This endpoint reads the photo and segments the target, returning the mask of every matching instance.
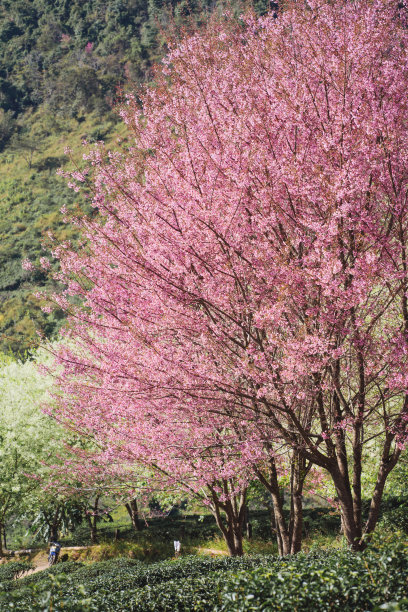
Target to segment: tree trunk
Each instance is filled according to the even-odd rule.
[[[272,456],[269,461],[269,472],[267,478],[262,472],[257,472],[258,477],[261,482],[267,489],[271,495],[273,507],[275,527],[278,549],[279,556],[284,556],[290,553],[290,548],[289,535],[283,509],[283,497],[280,490],[277,474],[275,461]]]
[[[273,501],[268,507],[269,512],[270,516],[270,522],[271,536],[276,538],[278,550],[278,555],[283,557],[282,540],[278,526],[277,526],[275,518],[274,505]]]
[[[369,540],[376,526],[379,516],[381,503],[386,479],[397,463],[401,453],[401,449],[396,448],[390,456],[391,442],[393,438],[392,434],[388,434],[385,442],[380,465],[374,490],[370,506],[369,513],[362,537],[362,540],[365,544]]]
[[[0,526],[0,558],[4,556],[3,543],[3,538],[2,538],[4,527],[4,525],[1,521]]]
[[[295,554],[301,551],[301,546],[302,542],[303,520],[303,511],[302,494],[295,491],[292,495],[293,504],[292,517],[293,518],[292,529],[290,536],[290,554]]]
[[[283,507],[283,501],[278,488],[274,492],[271,491],[271,495],[273,500],[273,504],[275,520],[277,535],[278,551],[280,556],[284,556],[290,554],[290,542],[288,530],[284,514]]]
[[[245,504],[244,517],[244,527],[245,535],[248,540],[252,540],[252,526],[249,519],[249,509],[247,504]]]
[[[283,556],[300,552],[301,548],[303,531],[303,503],[302,498],[304,482],[311,465],[307,465],[305,460],[298,451],[294,451],[291,462],[291,484],[290,497],[291,503],[289,525],[286,521],[283,508],[284,502],[284,497],[279,487],[278,479],[275,461],[273,457],[270,458],[269,465],[269,472],[267,477],[262,473],[258,471],[257,475],[260,481],[267,489],[270,492],[273,503],[274,530],[276,535],[279,556]]]
[[[297,451],[292,456],[291,471],[292,475],[291,482],[291,509],[289,535],[290,543],[290,554],[295,554],[301,551],[303,527],[303,489],[306,476],[311,466],[307,466],[305,458],[301,456]]]
[[[331,475],[335,486],[340,505],[343,530],[346,538],[352,550],[361,550],[359,543],[358,532],[355,523],[353,501],[350,487],[346,485],[349,481],[344,482],[344,479],[342,475],[338,470],[335,470]]]
[[[100,495],[97,495],[95,499],[94,504],[92,509],[92,513],[87,512],[86,517],[90,531],[91,544],[97,544],[98,540],[97,522],[98,518],[98,510]]]
[[[91,528],[91,542],[92,544],[96,544],[98,540],[97,526],[96,523],[96,517],[93,517]]]
[[[54,513],[52,521],[50,525],[50,540],[56,542],[58,541],[58,534],[59,530],[60,518],[61,506],[57,503],[56,509]]]
[[[229,555],[232,556],[243,556],[243,539],[242,528],[235,524],[232,528],[228,529],[225,538],[228,547]]]
[[[212,496],[212,511],[216,521],[217,525],[221,531],[228,548],[229,556],[243,556],[243,529],[245,516],[246,496],[246,490],[238,494],[234,494],[224,502],[221,502],[213,487],[209,486]],[[228,494],[228,481],[223,481],[224,494]],[[225,515],[225,523],[221,514],[222,510]]]
[[[141,527],[139,519],[137,502],[136,497],[129,502],[125,504],[125,506],[130,517],[133,528],[138,531],[141,531]]]
[[[97,543],[98,535],[97,531],[96,518],[95,516],[92,516],[88,513],[86,516],[86,520],[87,520],[90,532],[90,536],[91,542],[92,545]]]
[[[362,426],[360,422],[356,420],[354,428],[353,443],[353,481],[352,485],[353,509],[354,520],[357,537],[361,540],[362,534],[362,490],[361,486],[362,466]]]

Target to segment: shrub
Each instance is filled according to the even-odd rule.
[[[329,554],[321,552],[307,555],[302,554],[284,559],[267,568],[261,568],[248,572],[242,572],[230,578],[221,593],[222,603],[220,610],[230,612],[235,611],[272,610],[282,612],[305,611],[327,612],[333,610],[339,610],[353,612],[364,611],[388,602],[401,600],[408,595],[408,559],[403,546],[396,545],[377,549],[371,548],[364,554],[358,555],[347,550],[334,552]]]
[[[137,612],[202,612],[210,610],[217,612],[236,612],[270,610],[278,612],[316,612],[330,612],[338,609],[344,612],[362,612],[368,610],[398,612],[407,609],[408,585],[408,558],[403,544],[384,542],[370,548],[362,555],[346,550],[302,554],[281,559],[267,555],[239,558],[210,558],[190,557],[148,565],[129,559],[100,562],[89,566],[78,564],[61,564],[50,570],[12,582],[13,588],[0,596],[0,611],[13,609],[39,611],[51,609],[55,612],[116,612],[128,611]]]
[[[0,589],[4,588],[3,587],[3,583],[18,578],[28,571],[34,568],[32,563],[24,561],[14,561],[0,566]]]
[[[53,611],[62,610],[71,612],[84,609],[77,606],[90,606],[89,610],[112,612],[116,610],[155,610],[164,596],[166,590],[170,593],[166,595],[167,607],[162,610],[193,610],[192,602],[199,601],[204,602],[210,597],[216,597],[218,581],[214,575],[224,576],[226,571],[249,569],[271,562],[273,558],[266,555],[242,558],[232,558],[226,557],[217,559],[193,557],[185,557],[177,561],[168,561],[146,565],[134,560],[125,558],[96,563],[89,566],[73,563],[59,564],[51,568],[13,583],[7,593],[0,594],[0,610],[9,609],[9,604],[15,602],[19,609],[35,610],[36,601],[53,601]],[[182,594],[185,590],[186,607],[182,608]],[[204,595],[207,589],[209,594],[206,600]],[[209,577],[213,572],[214,578],[212,582]],[[48,609],[43,607],[37,610]],[[211,591],[210,585],[214,583]]]
[[[386,512],[384,512],[380,524],[381,526],[387,529],[394,530],[401,530],[405,533],[408,533],[408,502],[404,501],[406,502],[400,506],[396,508],[391,509]]]

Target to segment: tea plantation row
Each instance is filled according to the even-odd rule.
[[[229,612],[265,610],[288,612],[324,612],[339,610],[343,612],[394,611],[408,610],[408,556],[403,544],[394,544],[386,547],[371,548],[362,554],[354,554],[347,550],[302,554],[281,559],[264,555],[238,559],[189,557],[147,565],[134,560],[118,559],[86,566],[80,563],[68,562],[18,580],[13,580],[13,572],[20,575],[23,568],[21,562],[0,567],[0,610],[30,610],[37,612],[48,610],[70,612],[109,612],[126,610],[139,612],[208,611]]]

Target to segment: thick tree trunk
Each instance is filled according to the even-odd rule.
[[[347,486],[348,481],[345,482],[342,474],[338,470],[334,470],[331,475],[335,486],[340,506],[343,530],[345,536],[350,546],[354,550],[360,550],[358,532],[354,518],[354,512],[353,501],[351,491],[349,486]]]
[[[365,543],[369,540],[376,526],[379,516],[381,503],[385,484],[388,476],[397,463],[401,453],[401,449],[396,448],[394,453],[390,454],[392,435],[388,435],[384,447],[380,467],[377,475],[377,479],[371,501],[368,518],[363,532],[362,539]]]
[[[270,517],[270,521],[271,535],[276,538],[278,548],[278,552],[279,556],[283,556],[282,541],[279,528],[278,527],[276,523],[275,516],[274,505],[273,500],[269,508]]]
[[[90,533],[91,544],[96,544],[98,539],[97,527],[96,522],[96,517],[95,517],[88,514],[87,513],[86,518],[89,527]]]
[[[139,519],[137,502],[136,497],[129,502],[125,504],[125,506],[130,517],[132,525],[135,530],[140,531],[141,527]]]
[[[291,465],[291,507],[289,528],[290,554],[295,554],[301,551],[303,525],[303,488],[306,476],[311,466],[306,466],[306,460],[297,451],[293,455]]]
[[[276,535],[279,556],[284,556],[290,554],[290,545],[289,534],[283,510],[283,496],[280,491],[277,474],[275,460],[270,457],[269,464],[269,473],[267,478],[262,472],[257,472],[257,475],[260,481],[267,489],[271,495],[272,500]]]
[[[240,534],[239,530],[232,529],[234,530],[229,531],[225,539],[227,544],[230,556],[243,556],[243,544],[242,531]]]
[[[271,495],[273,500],[274,513],[277,535],[278,550],[280,556],[284,556],[290,554],[290,541],[289,534],[284,514],[283,507],[283,501],[278,488],[274,491],[271,491]]]
[[[344,474],[342,469],[337,467],[329,471],[335,485],[341,509],[342,529],[349,545],[354,551],[360,551],[365,549],[378,520],[383,493],[387,477],[397,463],[400,453],[399,448],[390,453],[391,445],[394,438],[393,434],[388,434],[384,446],[376,483],[371,501],[368,519],[363,530],[362,525],[362,516],[361,493],[359,494],[361,487],[361,470],[362,456],[360,452],[354,453],[353,460],[360,460],[360,465],[353,466],[353,489],[351,488],[348,473]],[[355,487],[357,481],[357,492]],[[357,479],[354,477],[357,472]],[[339,463],[340,468],[343,466]]]
[[[98,538],[97,527],[95,517],[92,522],[91,529],[91,542],[92,544],[96,544],[98,540]]]
[[[290,554],[295,554],[300,552],[302,543],[303,519],[303,512],[302,493],[294,492],[292,495],[293,504],[292,515],[293,519],[292,528],[290,536]]]

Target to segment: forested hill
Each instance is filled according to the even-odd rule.
[[[164,25],[168,9],[153,1],[139,0],[2,0],[0,11],[1,66],[0,70],[1,106],[12,125],[16,114],[45,102],[50,110],[72,116],[91,111],[106,112],[115,86],[126,77],[135,80],[143,79],[152,60],[156,59],[160,51],[161,41],[158,35],[158,23]],[[8,135],[3,127],[1,136],[4,144],[7,140]]]
[[[59,211],[62,205],[71,203],[79,197],[67,188],[64,180],[56,176],[56,169],[66,163],[63,151],[68,144],[79,159],[82,139],[110,141],[121,129],[112,108],[118,86],[129,87],[148,79],[150,66],[166,51],[162,32],[171,24],[176,28],[186,24],[188,19],[200,24],[206,20],[210,11],[219,5],[209,0],[173,0],[172,5],[159,0],[0,0],[0,350],[21,354],[39,340],[35,329],[40,329],[50,337],[59,327],[58,315],[44,315],[33,295],[37,288],[50,282],[40,272],[33,277],[22,270],[21,262],[26,256],[35,261],[42,255],[40,238],[51,228],[61,238],[69,237],[69,229],[63,224]],[[267,6],[264,0],[258,0],[255,9],[263,13]],[[240,0],[234,0],[234,9],[241,7]]]

